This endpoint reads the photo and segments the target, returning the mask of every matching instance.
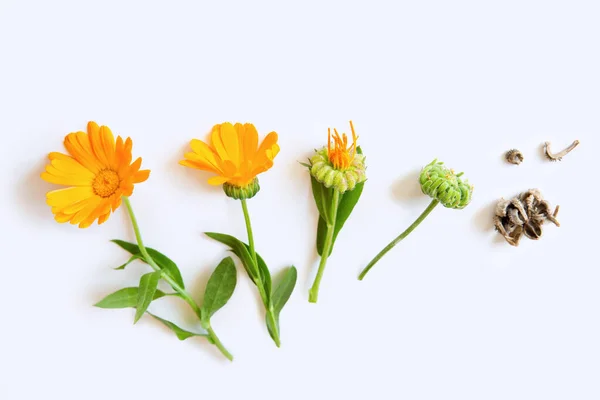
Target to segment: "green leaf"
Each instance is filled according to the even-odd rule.
[[[231,297],[235,289],[237,278],[235,265],[231,257],[227,257],[220,262],[209,279],[205,290],[204,301],[202,308],[202,318],[208,320],[217,311],[224,306]]]
[[[320,217],[326,222],[330,219],[329,210],[331,204],[332,194],[333,190],[327,188],[321,183],[316,180],[311,173],[311,184],[314,198]]]
[[[269,270],[266,264],[260,254],[256,253],[257,260],[260,277],[260,281],[262,282],[265,293],[267,297],[266,299],[263,299],[265,306],[268,306],[272,288],[272,284],[271,275]],[[250,249],[248,244],[244,244],[250,254]]]
[[[178,339],[182,341],[190,337],[197,336],[204,337],[208,337],[208,335],[204,333],[196,333],[185,330],[181,328],[175,324],[169,321],[159,317],[149,312],[146,312],[151,316],[161,322],[175,333]]]
[[[185,288],[181,273],[175,262],[174,262],[166,256],[154,249],[146,247],[148,253],[160,268],[166,272],[181,288]],[[133,255],[139,255],[141,260],[145,262],[137,244],[115,239],[111,241],[116,244]]]
[[[340,231],[351,214],[361,195],[364,187],[364,182],[363,182],[356,185],[354,189],[346,192],[340,196],[340,201],[338,207],[333,237],[330,254],[331,256],[335,242]],[[327,229],[327,224],[321,216],[319,219],[317,231],[317,250],[319,255],[322,255]]]
[[[291,295],[295,286],[297,278],[297,269],[292,265],[284,274],[282,278],[276,286],[271,298],[272,300],[273,312],[276,326],[274,326],[267,314],[266,319],[266,324],[270,335],[275,341],[279,334],[280,330],[279,323],[279,319],[281,311]]]
[[[284,306],[287,302],[293,291],[296,283],[297,277],[297,271],[295,267],[291,266],[286,271],[281,279],[276,286],[274,291],[272,295],[272,302],[275,313],[279,315]]]
[[[126,268],[129,264],[136,260],[141,259],[142,259],[143,262],[143,256],[142,258],[141,254],[135,254],[131,256],[127,262],[123,264],[118,267],[114,268],[114,270],[122,270]]]
[[[362,183],[357,184],[353,190],[345,192],[342,197],[339,204],[338,209],[336,220],[332,245],[332,248],[339,233],[342,228],[356,205],[363,191],[365,182],[360,182]]]
[[[118,309],[123,308],[136,307],[137,303],[138,295],[139,290],[138,287],[129,287],[127,288],[121,289],[107,296],[103,299],[94,305],[95,306],[100,308],[109,309]],[[159,290],[156,290],[153,297],[153,301],[166,295],[165,293]]]
[[[134,325],[146,311],[153,299],[162,273],[159,270],[154,272],[148,273],[142,276],[140,280],[138,298],[137,296],[136,313],[134,319]]]
[[[204,232],[207,236],[224,244],[230,247],[231,251],[240,259],[246,271],[253,282],[257,285],[259,281],[260,277],[257,273],[256,268],[254,268],[254,262],[246,244],[234,237],[230,235],[212,232]]]

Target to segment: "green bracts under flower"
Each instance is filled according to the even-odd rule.
[[[259,192],[260,188],[258,178],[254,178],[254,180],[247,185],[243,187],[233,185],[227,182],[223,184],[223,189],[226,195],[231,198],[238,200],[242,200],[249,199],[255,196]]]
[[[442,162],[438,162],[436,159],[424,167],[420,173],[419,180],[423,193],[428,195],[434,199],[431,202],[424,212],[403,232],[386,246],[365,268],[360,274],[358,279],[362,280],[371,268],[388,252],[397,244],[410,234],[433,210],[440,203],[448,208],[461,209],[465,207],[470,203],[472,196],[473,186],[460,178],[464,173],[455,174],[453,170],[444,167]]]

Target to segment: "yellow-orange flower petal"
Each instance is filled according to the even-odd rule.
[[[148,180],[150,170],[140,170],[142,159],[138,158],[132,164],[132,142],[129,137],[125,141],[119,136],[115,139],[110,129],[105,126],[98,126],[93,120],[87,124],[87,132],[77,132],[68,134],[65,138],[64,145],[70,155],[54,152],[48,155],[50,162],[41,176],[45,181],[69,187],[52,191],[47,194],[47,202],[55,216],[55,220],[61,223],[69,222],[83,228],[87,227],[97,220],[99,224],[105,222],[121,203],[121,197],[132,195],[134,184]]]
[[[273,161],[279,151],[279,147],[277,143],[278,137],[276,132],[272,132],[267,135],[260,146],[258,146],[258,133],[253,124],[247,123],[243,124],[239,123],[233,124],[227,122],[213,126],[210,136],[210,145],[198,139],[194,139],[189,143],[193,151],[184,154],[185,159],[180,161],[181,165],[210,172],[216,175],[209,179],[208,183],[214,185],[221,185],[226,183],[243,188],[253,182],[257,175],[270,169],[273,165]]]

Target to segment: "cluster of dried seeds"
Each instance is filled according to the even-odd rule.
[[[524,235],[530,239],[535,240],[539,239],[542,235],[542,226],[547,219],[559,227],[560,225],[556,218],[559,209],[558,205],[552,213],[550,205],[542,196],[538,189],[531,189],[509,200],[502,199],[497,203],[494,219],[495,228],[505,239],[511,245],[518,246],[520,239]]]

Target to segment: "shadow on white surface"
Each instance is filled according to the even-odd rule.
[[[421,190],[419,180],[420,170],[416,170],[412,171],[403,177],[398,179],[392,184],[391,191],[393,199],[401,203],[408,203],[421,201],[424,195]]]
[[[58,185],[54,185],[44,181],[40,176],[44,170],[47,163],[47,158],[43,157],[24,175],[23,179],[16,182],[17,190],[15,191],[17,199],[17,203],[21,206],[23,211],[31,218],[35,219],[42,218],[47,221],[51,216],[50,207],[47,205],[45,200],[47,192],[62,188]]]
[[[472,218],[472,222],[475,227],[479,231],[484,233],[493,231],[494,227],[493,219],[494,213],[495,208],[498,200],[493,200],[495,201],[489,203],[475,212]]]

